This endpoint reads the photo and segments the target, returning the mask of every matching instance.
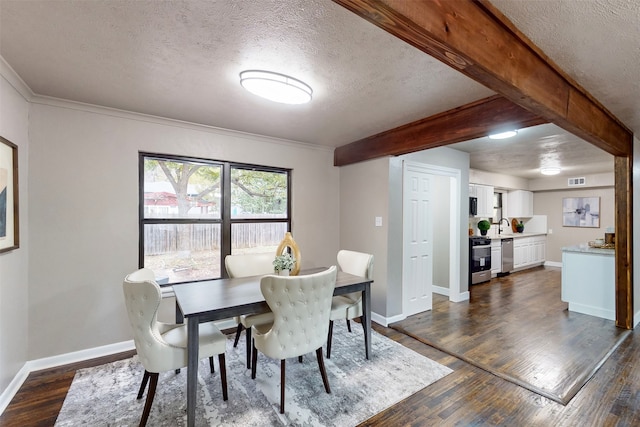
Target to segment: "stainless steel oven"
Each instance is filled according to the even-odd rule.
[[[469,285],[480,283],[491,279],[491,239],[487,237],[478,236],[470,237],[469,248],[470,251],[469,256]]]

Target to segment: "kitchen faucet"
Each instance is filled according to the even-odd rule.
[[[498,223],[498,234],[501,234],[502,230],[501,228],[501,224],[503,220],[506,221],[508,226],[510,226],[509,220],[506,218],[501,218]]]

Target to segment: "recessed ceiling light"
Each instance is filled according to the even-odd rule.
[[[518,131],[516,130],[509,130],[511,131],[499,132],[501,133],[490,134],[489,137],[491,139],[503,139],[510,138],[516,135],[517,135]]]
[[[560,173],[561,172],[561,168],[557,167],[546,167],[540,169],[541,174],[546,175],[556,175]]]
[[[254,94],[269,100],[276,102],[288,104],[302,104],[311,101],[313,91],[309,85],[297,79],[283,74],[260,70],[247,70],[240,73],[240,83],[245,89]]]

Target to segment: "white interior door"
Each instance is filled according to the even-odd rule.
[[[433,181],[433,176],[414,166],[405,164],[404,168],[403,189],[403,298],[403,315],[408,316],[432,309],[433,255],[433,222],[431,196]]]

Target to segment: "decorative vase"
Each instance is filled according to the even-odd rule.
[[[488,231],[489,230],[480,230],[480,232],[482,236],[486,236]]]
[[[300,269],[301,261],[301,255],[299,249],[290,232],[286,232],[284,239],[280,243],[276,251],[276,256],[281,255],[289,248],[292,255],[296,260],[295,265],[289,275],[295,276],[299,273]]]
[[[520,223],[516,225],[516,230],[518,233],[522,233],[524,230],[524,225]]]
[[[278,270],[277,273],[280,276],[290,276],[290,270]]]

